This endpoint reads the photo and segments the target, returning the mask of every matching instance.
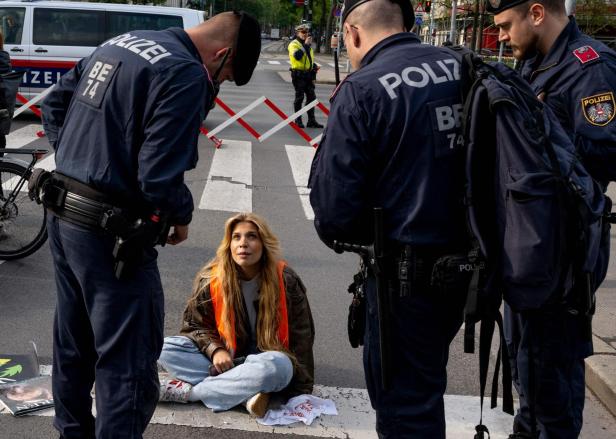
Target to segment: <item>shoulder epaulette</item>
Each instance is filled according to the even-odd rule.
[[[581,64],[585,64],[591,61],[596,60],[600,58],[600,56],[597,51],[587,44],[576,49],[572,52],[574,56],[578,59]]]
[[[340,82],[335,88],[331,94],[329,98],[330,103],[333,99],[334,99],[340,88],[344,82],[351,74],[349,74],[344,78],[340,81]]]

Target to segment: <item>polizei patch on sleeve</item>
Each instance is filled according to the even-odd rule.
[[[592,124],[598,126],[605,126],[613,120],[615,111],[615,103],[612,91],[604,93],[588,97],[581,99],[582,110],[587,120]]]
[[[583,64],[599,58],[599,54],[590,46],[583,46],[573,51],[573,53],[579,61]]]

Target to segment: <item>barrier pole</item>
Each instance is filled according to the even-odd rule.
[[[240,111],[234,115],[226,121],[222,123],[209,132],[209,135],[215,135],[234,122],[239,119],[260,104],[264,102],[266,98],[262,96],[257,99]]]
[[[261,142],[266,139],[297,118],[316,106],[319,101],[315,100],[301,109],[289,116],[284,120],[269,130],[257,139]],[[312,139],[304,132],[306,135],[304,138],[310,143]]]
[[[52,85],[45,90],[28,101],[25,97],[18,93],[17,92],[16,98],[24,104],[14,112],[13,117],[14,119],[18,115],[25,111],[29,108],[32,107],[31,109],[38,117],[42,117],[40,110],[32,106],[35,104],[41,100],[48,95],[55,86],[56,85]]]

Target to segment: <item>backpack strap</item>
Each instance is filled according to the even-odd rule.
[[[464,352],[473,354],[475,347],[475,326],[480,320],[479,347],[480,402],[480,422],[475,428],[476,432],[475,439],[490,439],[489,429],[483,424],[483,404],[487,382],[492,343],[495,327],[499,327],[499,344],[491,390],[491,408],[497,407],[498,382],[502,364],[503,386],[503,411],[513,415],[513,406],[511,366],[508,360],[504,337],[503,322],[499,309],[500,301],[494,300],[490,295],[489,274],[487,262],[480,241],[481,237],[475,235],[474,219],[472,211],[475,195],[468,181],[465,202],[468,214],[467,219],[467,227],[471,248],[468,261],[474,264],[474,270],[469,286],[465,309]],[[487,96],[479,89],[483,86],[483,80],[493,73],[501,75],[471,52],[465,52],[462,57],[461,74],[462,95],[464,106],[462,120],[462,129],[468,148],[476,148],[474,131],[473,117],[480,117],[476,114],[477,106]],[[469,165],[473,152],[469,149],[467,153],[469,158],[466,167],[467,176],[473,172]]]

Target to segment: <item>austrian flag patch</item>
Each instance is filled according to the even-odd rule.
[[[573,51],[573,53],[578,59],[583,65],[588,62],[599,58],[599,54],[590,46],[585,45]]]
[[[583,114],[591,124],[598,126],[605,126],[613,120],[615,113],[615,103],[612,91],[584,98],[581,101]]]

